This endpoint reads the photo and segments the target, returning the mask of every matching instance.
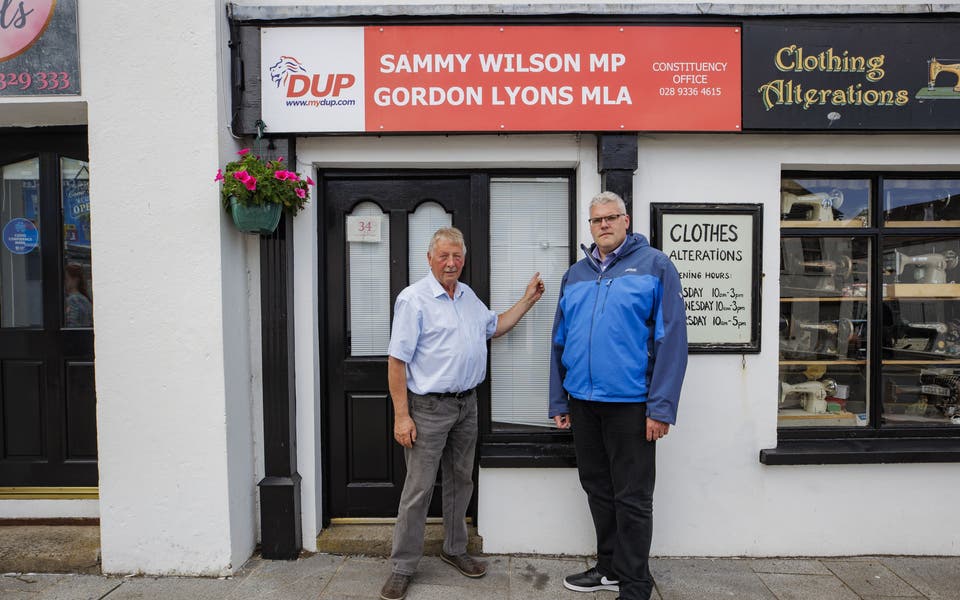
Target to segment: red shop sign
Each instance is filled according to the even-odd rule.
[[[271,131],[321,132],[326,131],[389,132],[470,131],[740,131],[740,27],[574,26],[374,26],[361,28],[310,28],[264,29],[262,42],[263,116]]]

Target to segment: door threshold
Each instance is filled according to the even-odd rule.
[[[396,523],[396,517],[355,517],[353,518],[347,517],[341,518],[330,518],[330,525],[392,525]],[[442,517],[427,517],[426,524],[442,524],[443,520]],[[472,517],[466,517],[465,522],[472,523]]]
[[[19,487],[0,487],[0,500],[10,499],[31,500],[37,500],[54,499],[58,500],[99,499],[99,487],[29,487],[21,486]]]

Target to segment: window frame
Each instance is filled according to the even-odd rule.
[[[509,468],[576,467],[572,431],[546,428],[531,428],[514,431],[494,430],[492,426],[492,399],[490,379],[491,357],[488,351],[487,368],[488,376],[479,387],[479,466],[486,468]],[[483,257],[484,267],[473,271],[472,287],[485,302],[490,302],[490,184],[492,179],[507,177],[518,178],[566,178],[568,182],[568,232],[570,265],[575,263],[579,254],[577,231],[577,182],[575,169],[497,169],[484,172],[480,175],[479,196],[472,201],[471,252]],[[559,294],[559,290],[549,290],[545,293]]]
[[[960,426],[907,426],[883,427],[880,421],[882,398],[882,353],[879,345],[882,338],[883,279],[881,254],[884,238],[891,237],[960,236],[954,227],[907,227],[885,228],[883,222],[882,185],[885,179],[906,180],[960,179],[957,172],[932,171],[928,172],[879,170],[873,171],[787,170],[781,171],[781,179],[858,179],[870,181],[870,226],[860,228],[779,228],[778,244],[783,237],[866,237],[871,255],[869,309],[871,321],[867,364],[869,368],[869,417],[867,426],[845,427],[777,427],[777,447],[760,450],[760,462],[770,465],[813,464],[854,464],[920,462],[960,462]]]

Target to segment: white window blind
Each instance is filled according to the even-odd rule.
[[[440,204],[433,202],[424,202],[408,217],[408,267],[409,285],[423,278],[429,271],[429,266],[426,256],[430,240],[437,229],[452,226],[452,217]]]
[[[510,333],[491,343],[491,404],[493,427],[502,429],[505,425],[552,426],[548,416],[550,338],[561,279],[569,264],[569,181],[564,178],[500,178],[490,180],[490,308],[500,313],[512,306],[521,296],[531,276],[539,271],[546,287],[544,296]]]
[[[390,270],[389,261],[390,235],[389,218],[374,202],[361,202],[352,212],[352,216],[372,216],[380,218],[380,242],[348,242],[349,316],[351,348],[351,356],[381,356],[387,354],[390,331]]]

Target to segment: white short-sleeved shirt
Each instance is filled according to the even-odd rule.
[[[459,392],[473,388],[483,381],[486,373],[487,351],[486,342],[496,331],[498,316],[485,305],[467,285],[457,282],[454,297],[450,297],[433,274],[429,273],[426,277],[407,287],[398,295],[395,306],[388,354],[406,363],[407,387],[416,394]]]

